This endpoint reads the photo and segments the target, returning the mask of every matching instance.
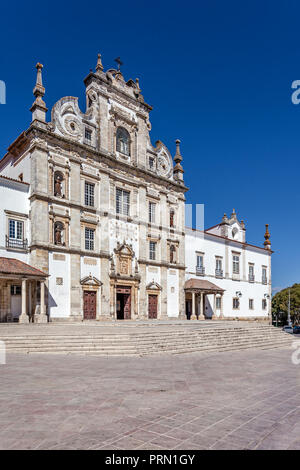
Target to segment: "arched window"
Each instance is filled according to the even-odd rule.
[[[174,226],[174,220],[175,212],[172,208],[170,211],[170,227],[173,228]]]
[[[232,231],[232,238],[237,238],[238,232],[238,230],[235,226]]]
[[[128,132],[125,128],[121,127],[120,126],[117,130],[116,139],[116,147],[117,151],[124,154],[128,156],[130,155],[130,136]]]
[[[64,243],[64,226],[62,222],[56,222],[54,225],[54,244],[57,245],[63,245]]]
[[[170,248],[170,263],[176,263],[176,249],[174,245],[171,245]]]
[[[58,171],[57,170],[54,174],[54,196],[59,197],[63,197],[63,182],[64,178],[62,173]]]

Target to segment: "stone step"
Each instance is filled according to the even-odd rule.
[[[100,348],[109,350],[135,348],[151,350],[156,348],[167,349],[173,347],[185,345],[185,347],[208,347],[216,344],[221,346],[235,344],[251,344],[254,346],[258,344],[272,343],[281,343],[291,344],[291,341],[286,337],[279,338],[275,341],[271,338],[261,337],[254,340],[250,337],[248,338],[237,338],[233,341],[229,341],[228,338],[216,339],[216,338],[209,342],[199,341],[191,341],[182,343],[181,341],[171,341],[173,342],[158,341],[149,343],[145,342],[128,342],[123,344],[117,343],[116,344],[97,342],[89,342],[77,341],[65,343],[60,342],[54,343],[42,342],[44,343],[29,342],[7,343],[6,347],[8,350],[15,349],[21,349],[25,348],[30,349],[40,349],[45,348],[50,350],[56,348],[67,350],[73,348]]]
[[[213,334],[207,335],[175,335],[167,336],[159,334],[154,337],[150,337],[145,335],[140,338],[132,335],[128,337],[119,339],[114,337],[108,338],[88,336],[81,336],[47,337],[1,337],[2,340],[7,344],[27,343],[46,344],[44,343],[53,344],[63,343],[68,344],[76,342],[98,342],[110,344],[126,344],[127,342],[144,343],[176,341],[182,342],[183,341],[210,341],[215,339],[222,340],[227,340],[229,341],[242,338],[252,338],[253,340],[258,339],[273,338],[274,340],[285,337],[288,340],[295,337],[285,335],[285,333],[281,334],[270,332],[269,333],[259,334],[234,334],[228,333],[225,335],[217,335]]]
[[[141,356],[163,354],[178,354],[198,352],[211,352],[250,349],[269,349],[278,348],[286,346],[286,343],[280,343],[274,344],[273,342],[256,345],[253,345],[241,342],[231,345],[224,346],[216,345],[211,345],[208,347],[197,347],[169,349],[147,350],[121,349],[120,351],[97,348],[83,348],[61,349],[47,349],[39,350],[38,348],[29,350],[27,349],[10,350],[10,352],[35,353],[45,353],[68,354],[88,354],[112,356]]]
[[[6,342],[7,352],[32,353],[87,354],[110,356],[142,356],[154,354],[178,354],[196,352],[205,352],[251,349],[255,348],[266,349],[281,347],[290,347],[292,342],[298,339],[270,325],[227,325],[217,325],[201,327],[197,324],[193,327],[178,326],[167,329],[158,324],[151,328],[147,327],[127,328],[127,331],[118,331],[121,327],[114,331],[94,331],[86,326],[74,328],[72,332],[66,327],[49,327],[45,329],[36,328],[36,325],[31,325],[29,332],[25,327],[21,333],[16,328],[12,328],[9,335],[6,328],[5,334],[0,334],[0,339]],[[65,332],[66,328],[70,333]]]

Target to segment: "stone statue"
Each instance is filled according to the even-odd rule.
[[[55,175],[54,190],[54,195],[60,197],[62,196],[62,179],[61,175],[57,174]]]

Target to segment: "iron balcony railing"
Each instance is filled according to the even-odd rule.
[[[196,274],[200,275],[204,275],[205,273],[205,267],[203,266],[196,266]]]
[[[222,278],[223,278],[223,270],[219,269],[215,269],[215,277]]]
[[[6,235],[6,248],[18,249],[23,250],[27,250],[28,248],[28,240],[26,239],[13,239]]]
[[[253,274],[249,274],[248,278],[249,282],[254,282],[255,280],[255,276]]]

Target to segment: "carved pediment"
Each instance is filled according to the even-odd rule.
[[[95,277],[90,274],[90,275],[85,277],[80,280],[80,284],[82,285],[93,286],[98,287],[102,285],[103,283]]]
[[[147,290],[162,290],[162,288],[158,283],[153,280],[153,281],[150,282],[146,287]]]
[[[134,256],[135,255],[131,245],[126,244],[124,240],[124,243],[122,244],[121,245],[118,241],[117,248],[113,251],[115,251],[115,253],[119,255],[126,256],[133,258]]]

